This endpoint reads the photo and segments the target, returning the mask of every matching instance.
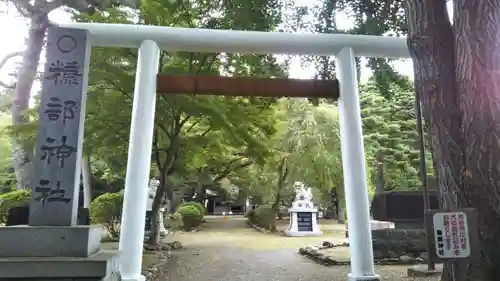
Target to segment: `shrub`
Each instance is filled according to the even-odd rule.
[[[185,202],[181,204],[180,204],[178,208],[180,208],[186,206],[192,206],[196,207],[199,211],[201,215],[202,220],[203,218],[206,213],[207,212],[205,207],[202,203],[191,201],[188,202]]]
[[[182,229],[183,227],[183,218],[181,214],[182,213],[176,212],[172,214],[169,214],[168,217],[168,221],[167,219],[168,228],[175,230],[176,229]]]
[[[198,208],[193,205],[187,205],[180,207],[177,211],[182,217],[183,226],[184,230],[188,231],[200,225],[202,221],[202,215],[199,210],[199,208]]]
[[[252,224],[253,224],[271,231],[276,231],[276,212],[272,207],[271,205],[262,205],[264,206],[260,206],[252,211],[250,213],[248,218]]]
[[[99,196],[92,201],[90,208],[90,212],[91,222],[94,224],[100,224],[104,225],[107,229],[112,238],[118,238],[119,236],[120,225],[123,203],[123,192],[118,192],[116,193],[105,193]]]
[[[8,212],[10,208],[20,207],[29,205],[31,197],[31,189],[24,189],[22,190],[17,190],[6,193],[0,195],[0,223],[5,223],[7,220]]]

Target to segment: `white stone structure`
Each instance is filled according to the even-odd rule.
[[[348,276],[348,281],[374,281],[379,279],[374,266],[367,183],[366,176],[365,161],[355,57],[402,58],[409,58],[406,38],[365,35],[272,32],[179,28],[160,26],[96,23],[71,23],[63,24],[53,23],[61,27],[89,30],[92,46],[107,47],[139,48],[132,113],[120,242],[120,273],[123,281],[144,281],[145,277],[141,274],[144,228],[148,194],[147,190],[150,172],[156,98],[156,83],[160,53],[160,48],[170,52],[182,51],[189,52],[256,54],[276,54],[330,56],[336,56],[336,71],[340,86],[340,96],[338,104],[345,191],[347,204],[347,214],[349,218],[351,272]]]
[[[154,178],[150,180],[148,187],[147,211],[152,211],[152,207],[154,199],[155,194],[160,182],[160,181]],[[165,208],[163,207],[161,208],[160,208],[158,213],[159,225],[159,229],[160,235],[164,236],[164,235],[168,234],[168,230],[165,227],[164,222],[164,218]],[[145,236],[149,235],[149,231],[145,229]]]
[[[290,221],[289,226],[285,233],[288,236],[319,236],[323,235],[319,228],[317,219],[318,209],[314,207],[312,200],[313,198],[310,186],[307,189],[302,182],[295,182],[294,185],[296,196],[291,208],[287,209],[290,214]]]

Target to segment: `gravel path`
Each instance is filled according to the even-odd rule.
[[[230,221],[225,221],[221,219],[209,219],[206,228],[202,232],[176,235],[175,239],[180,240],[187,249],[174,253],[172,258],[161,271],[162,281],[254,281],[311,281],[315,280],[322,281],[347,280],[348,267],[327,267],[319,265],[308,259],[296,253],[298,248],[295,244],[307,245],[312,240],[297,240],[260,233],[253,230],[249,230],[245,223],[244,219],[234,219]],[[405,277],[406,267],[382,266],[376,269],[382,280],[410,280]],[[293,242],[279,243],[289,239]],[[315,241],[322,241],[326,238],[319,239]]]

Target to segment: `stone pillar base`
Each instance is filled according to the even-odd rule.
[[[72,257],[76,258],[87,257],[96,253],[100,250],[102,228],[98,225],[92,225],[90,226],[10,226],[0,228],[0,258],[25,257]]]
[[[7,281],[25,280],[34,281],[89,281],[93,280],[98,281],[120,281],[120,276],[118,272],[118,251],[101,251],[88,257],[79,258],[71,257],[36,257],[14,258],[0,258],[0,280]]]
[[[349,275],[348,273],[348,281],[380,281],[380,277],[378,275],[368,276],[354,276],[350,273]]]

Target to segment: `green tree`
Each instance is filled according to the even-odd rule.
[[[11,139],[9,138],[9,134],[4,134],[10,124],[10,117],[8,114],[0,113],[0,174],[0,189],[9,187],[10,183],[15,183],[15,177],[11,170],[12,166],[12,156]]]
[[[363,118],[363,131],[365,138],[365,149],[368,154],[372,154],[372,162],[367,164],[370,168],[373,181],[379,169],[383,169],[385,189],[390,190],[403,189],[418,190],[420,186],[420,161],[416,114],[415,113],[415,99],[412,87],[408,80],[406,87],[402,87],[394,82],[388,90],[390,99],[385,98],[387,92],[382,93],[375,78],[360,89],[361,95],[360,99]],[[427,163],[430,168],[432,163],[430,153],[427,149]],[[379,160],[383,166],[376,165]]]
[[[49,13],[61,7],[65,7],[77,10],[83,12],[93,12],[97,9],[106,9],[113,6],[119,5],[123,5],[131,7],[136,7],[139,3],[134,0],[107,0],[103,1],[91,0],[65,0],[59,1],[37,0],[33,1],[19,0],[2,0],[2,3],[9,5],[14,5],[19,13],[21,15],[29,20],[29,29],[25,51],[8,54],[1,60],[0,67],[11,57],[22,55],[22,63],[17,73],[17,78],[14,88],[12,107],[12,124],[17,125],[24,124],[29,122],[29,116],[27,112],[29,108],[29,102],[33,84],[36,77],[41,53],[44,44],[46,31],[49,25]],[[28,188],[32,170],[31,161],[33,157],[34,151],[26,146],[21,140],[21,136],[14,134],[12,147],[13,151],[13,161],[18,189]]]
[[[203,188],[227,176],[236,169],[242,168],[257,161],[265,150],[266,136],[273,133],[273,122],[268,116],[273,101],[264,99],[205,96],[192,96],[190,92],[185,95],[158,95],[154,132],[153,155],[154,169],[158,171],[160,182],[153,204],[153,214],[163,204],[173,201],[173,186],[168,183],[170,178],[189,178],[193,173]],[[86,144],[92,152],[108,162],[112,159],[125,160],[130,116],[137,52],[133,50],[93,48],[88,99],[88,117],[86,129]],[[111,9],[104,13],[77,16],[79,21],[94,22],[113,22],[192,27],[223,27],[236,26],[242,29],[272,30],[280,18],[273,1],[248,1],[239,5],[232,3],[205,2],[195,6],[189,1],[168,2],[151,0],[142,2],[138,17],[134,12],[120,9]],[[222,71],[227,75],[283,76],[282,72],[272,56],[251,56],[216,54],[180,53],[161,52],[160,71],[164,73],[218,74]],[[158,243],[157,224],[153,223],[150,243]],[[240,17],[232,17],[239,12]]]
[[[281,99],[277,106],[275,119],[280,121],[276,124],[278,133],[270,144],[272,146],[273,156],[269,158],[267,163],[258,174],[258,179],[264,183],[274,195],[272,197],[274,202],[273,208],[277,213],[283,202],[290,204],[295,196],[292,186],[292,181],[301,181],[312,187],[318,203],[332,202],[330,190],[335,186],[343,190],[343,184],[338,121],[338,114],[335,106],[321,102],[318,106],[311,105],[307,100],[287,99]],[[321,200],[324,196],[327,200]]]
[[[436,174],[442,199],[442,207],[446,209],[469,207],[477,209],[479,217],[480,249],[480,257],[470,265],[455,264],[454,269],[455,276],[461,276],[465,280],[498,280],[500,273],[497,250],[500,233],[499,228],[500,216],[498,212],[500,193],[497,183],[500,179],[500,169],[496,164],[496,158],[500,153],[500,145],[497,140],[500,130],[497,125],[497,114],[499,102],[496,96],[499,81],[498,66],[500,62],[496,52],[496,47],[500,33],[500,1],[490,0],[478,2],[462,0],[452,1],[410,0],[379,1],[347,0],[340,3],[356,20],[357,33],[388,34],[399,36],[408,36],[408,45],[414,65],[416,91],[421,92],[423,113],[428,129],[431,141]],[[451,263],[446,263],[442,281],[453,280]],[[448,6],[453,7],[453,20],[448,12]],[[337,0],[326,0],[325,4],[331,2]],[[388,69],[387,65],[380,69]]]

